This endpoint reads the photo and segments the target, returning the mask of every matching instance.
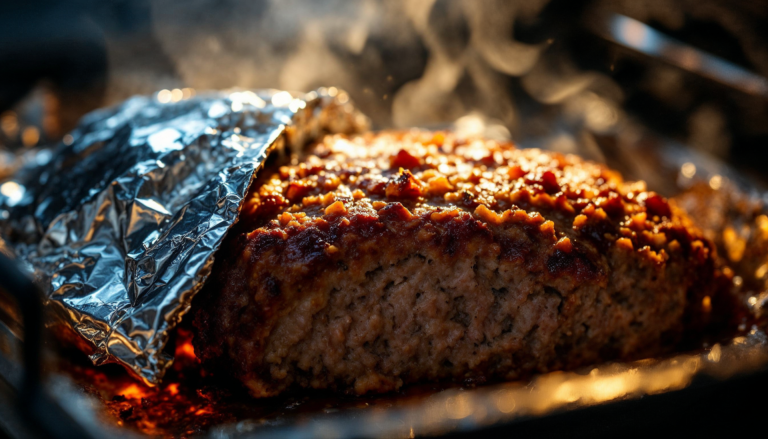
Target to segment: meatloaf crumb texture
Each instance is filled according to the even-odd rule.
[[[626,183],[616,172],[578,158],[479,139],[461,139],[449,133],[412,131],[373,133],[356,137],[328,136],[289,165],[263,170],[243,207],[239,222],[218,254],[213,274],[197,300],[195,350],[208,369],[240,379],[255,397],[273,396],[291,387],[329,388],[356,394],[391,391],[407,383],[442,380],[478,382],[514,379],[533,373],[576,367],[605,360],[638,358],[664,352],[678,340],[686,327],[707,317],[711,281],[716,274],[713,247],[672,203],[645,188],[644,182]]]

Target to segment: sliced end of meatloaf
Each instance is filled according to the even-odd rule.
[[[514,379],[526,374],[575,367],[605,360],[637,358],[664,352],[678,340],[686,324],[706,318],[713,277],[717,275],[713,247],[675,206],[646,188],[643,182],[625,183],[616,172],[578,158],[479,139],[460,139],[451,134],[412,131],[325,137],[304,158],[295,158],[290,165],[265,170],[257,180],[237,225],[218,254],[213,275],[195,303],[196,353],[209,368],[241,379],[255,397],[272,396],[292,386],[336,389],[358,394],[389,391],[416,381]]]

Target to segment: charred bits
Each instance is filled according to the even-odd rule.
[[[548,194],[554,194],[560,192],[561,188],[555,175],[552,171],[546,171],[542,173],[540,183],[544,189]]]
[[[378,211],[379,218],[384,221],[406,221],[412,219],[412,213],[399,202],[394,203],[390,203],[382,209]]]
[[[314,185],[312,182],[300,180],[289,183],[286,192],[286,196],[290,202],[294,203],[301,200],[301,199],[309,194],[314,187]]]
[[[655,216],[671,218],[672,214],[671,209],[666,199],[659,195],[654,192],[649,192],[647,197],[644,203],[647,210],[652,216]]]
[[[616,192],[611,192],[606,199],[600,206],[607,214],[613,218],[619,218],[625,214],[624,203],[621,197]]]
[[[422,190],[420,181],[409,171],[401,168],[399,174],[388,182],[386,189],[386,198],[411,199],[416,199],[422,195]]]

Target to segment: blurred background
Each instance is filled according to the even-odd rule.
[[[200,90],[228,88],[275,88],[304,91],[324,86],[345,90],[361,110],[371,117],[375,128],[450,126],[496,138],[510,138],[526,146],[540,146],[610,162],[633,177],[642,177],[659,157],[617,153],[628,148],[640,152],[651,144],[679,143],[728,162],[757,180],[768,181],[768,3],[758,0],[366,0],[190,0],[183,2],[163,0],[30,0],[0,5],[0,169],[8,169],[27,148],[69,140],[66,134],[87,111],[119,102],[132,95],[157,93],[159,100],[173,101],[190,97]]]

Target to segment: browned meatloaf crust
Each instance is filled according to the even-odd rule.
[[[263,171],[242,211],[239,223],[220,252],[211,278],[197,301],[195,349],[199,358],[213,370],[239,378],[257,398],[274,395],[292,386],[336,389],[358,394],[395,390],[409,382],[443,380],[480,382],[490,379],[514,379],[527,374],[574,367],[610,359],[629,359],[660,353],[676,342],[686,325],[706,315],[710,307],[709,286],[716,272],[713,247],[676,207],[641,183],[625,183],[614,171],[572,156],[516,148],[510,144],[476,139],[462,140],[448,133],[412,132],[373,133],[357,137],[330,136],[318,143],[307,157]]]

